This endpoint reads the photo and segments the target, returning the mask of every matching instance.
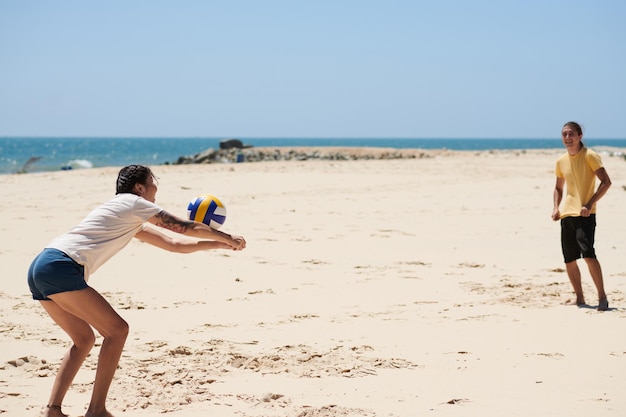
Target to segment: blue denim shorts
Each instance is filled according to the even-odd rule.
[[[56,249],[46,248],[35,258],[30,266],[28,273],[28,284],[34,300],[50,300],[49,295],[70,291],[80,290],[88,287],[84,277],[84,267],[76,262],[63,252]]]

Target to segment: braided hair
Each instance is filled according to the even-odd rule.
[[[153,176],[152,171],[147,167],[140,165],[130,165],[121,169],[119,172],[116,184],[116,194],[125,193],[134,193],[134,188],[135,184],[146,184],[149,177]]]

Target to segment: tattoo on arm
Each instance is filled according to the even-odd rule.
[[[180,233],[184,233],[189,230],[192,225],[193,225],[193,221],[188,221],[182,220],[170,214],[164,210],[163,210],[156,215],[157,221],[156,225],[175,232]]]

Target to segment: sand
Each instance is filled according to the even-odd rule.
[[[152,167],[159,178],[158,204],[176,214],[185,215],[187,202],[200,193],[214,193],[227,205],[228,217],[223,230],[245,236],[249,246],[244,252],[216,251],[184,255],[168,253],[136,240],[91,277],[90,284],[101,291],[132,327],[110,394],[109,408],[115,416],[236,416],[240,417],[415,416],[623,416],[626,412],[626,298],[626,238],[623,216],[626,205],[626,160],[607,151],[601,155],[614,184],[599,205],[596,249],[603,269],[611,310],[598,313],[596,292],[585,266],[581,263],[588,307],[576,308],[561,258],[558,223],[551,221],[554,160],[563,150],[472,152],[430,151],[423,158],[396,160],[276,162]],[[56,370],[70,342],[29,295],[24,276],[31,260],[51,239],[77,223],[93,206],[112,197],[118,167],[84,170],[0,176],[0,253],[3,281],[0,297],[0,413],[9,416],[38,416],[46,403]],[[64,411],[71,416],[83,416],[89,399],[101,337],[66,396]]]

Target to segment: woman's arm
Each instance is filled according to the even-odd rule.
[[[236,250],[243,250],[246,246],[246,242],[244,238],[240,236],[233,236],[212,228],[202,223],[183,219],[173,215],[164,210],[147,220],[148,222],[155,225],[177,233],[192,237],[203,239],[210,239],[224,243]]]
[[[184,253],[191,253],[203,250],[218,249],[228,249],[235,250],[235,248],[225,243],[217,241],[204,241],[182,240],[176,239],[161,232],[153,227],[148,226],[134,236],[143,241],[152,245],[171,252]]]

